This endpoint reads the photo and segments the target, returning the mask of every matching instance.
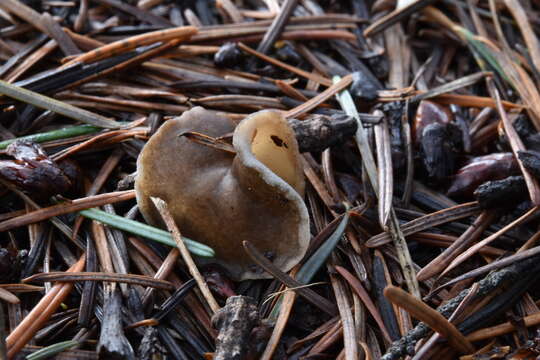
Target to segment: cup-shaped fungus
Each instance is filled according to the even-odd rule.
[[[247,239],[282,271],[287,271],[300,261],[307,249],[310,237],[308,213],[303,200],[304,180],[297,143],[293,131],[279,112],[267,110],[257,112],[245,118],[235,127],[228,118],[198,107],[185,112],[182,116],[168,121],[151,137],[138,158],[135,186],[139,207],[146,220],[153,225],[162,226],[159,214],[149,197],[159,197],[166,202],[182,234],[193,239],[207,244],[215,250],[216,258],[211,261],[223,265],[236,280],[268,278],[268,274],[258,268],[243,249],[242,242]],[[214,137],[222,136],[233,131],[233,141],[234,153],[197,143],[181,135],[192,131]]]

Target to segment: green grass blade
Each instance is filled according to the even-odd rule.
[[[153,240],[172,247],[176,247],[176,243],[172,238],[169,232],[165,231],[143,223],[106,212],[98,209],[93,208],[84,210],[78,212],[83,216],[98,221],[115,228],[143,237]],[[215,253],[212,248],[190,239],[183,237],[187,247],[193,254],[203,257],[213,257]]]
[[[350,216],[348,210],[344,215],[338,226],[332,234],[303,265],[296,275],[296,278],[300,283],[305,284],[309,283],[317,272],[324,264],[339,242],[342,237],[348,223]]]
[[[459,30],[463,35],[466,40],[477,53],[506,81],[513,86],[511,81],[506,74],[503,68],[492,53],[492,50],[483,43],[474,38],[474,36],[471,32],[464,28],[460,28]],[[482,63],[478,65],[482,67]]]
[[[341,239],[348,223],[350,215],[347,210],[336,229],[319,248],[303,265],[296,275],[296,280],[303,284],[308,284],[316,273],[326,261]],[[279,313],[283,299],[283,294],[276,302],[269,316],[269,319],[276,320],[279,315]]]
[[[100,131],[102,128],[91,125],[80,125],[78,126],[73,126],[47,132],[39,133],[34,134],[17,138],[5,140],[0,142],[0,149],[5,149],[9,145],[14,142],[18,140],[29,140],[36,143],[40,143],[48,141],[63,139],[83,135],[94,133]]]
[[[46,359],[51,357],[63,351],[75,346],[79,344],[79,342],[74,340],[68,340],[51,345],[43,348],[25,357],[28,360],[37,360]]]

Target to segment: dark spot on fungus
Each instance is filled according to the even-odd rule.
[[[265,251],[263,255],[270,261],[272,262],[275,258],[275,252],[271,251]]]
[[[256,274],[259,274],[263,272],[263,268],[256,264],[250,264],[249,266],[248,264],[248,269],[252,272]]]
[[[279,137],[275,135],[271,135],[271,138],[273,142],[274,142],[276,146],[280,147],[284,146],[282,147],[288,148],[287,144],[280,138]]]

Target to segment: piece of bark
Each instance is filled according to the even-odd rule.
[[[481,208],[486,209],[501,207],[508,208],[517,206],[522,201],[526,199],[528,194],[525,181],[523,176],[511,176],[504,179],[485,182],[477,188],[474,194]]]
[[[114,290],[106,299],[103,308],[103,319],[99,342],[97,349],[100,359],[122,359],[135,360],[134,352],[129,342],[125,336],[122,323],[122,306],[119,290]]]
[[[250,344],[250,336],[252,329],[259,323],[259,313],[255,302],[252,298],[244,296],[233,296],[228,298],[225,307],[221,309],[213,316],[212,321],[215,328],[219,330],[219,334],[216,340],[216,350],[214,356],[214,360],[240,360],[244,359]]]
[[[378,91],[381,90],[380,84],[378,82],[373,76],[370,76],[365,73],[361,71],[355,71],[353,74],[353,82],[351,86],[351,92],[354,97],[362,102],[370,102],[375,101],[378,97]]]
[[[327,148],[338,144],[342,144],[346,139],[354,135],[357,129],[357,123],[355,119],[346,115],[337,114],[332,116],[320,115],[315,115],[303,121],[294,119],[289,120],[289,124],[294,131],[298,142],[300,152],[313,152],[322,151]]]
[[[138,358],[141,360],[150,360],[159,354],[158,347],[159,341],[158,336],[158,332],[157,327],[149,326],[144,329],[144,335],[140,343],[138,350]]]
[[[421,146],[423,156],[422,160],[429,177],[438,181],[444,180],[455,172],[455,165],[462,148],[462,137],[460,129],[453,124],[446,124],[434,123],[426,126],[422,131]]]
[[[518,151],[518,158],[522,161],[523,165],[532,175],[538,179],[540,178],[540,152],[532,150],[526,151]]]

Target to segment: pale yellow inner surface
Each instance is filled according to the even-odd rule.
[[[289,139],[275,124],[263,124],[257,128],[257,131],[252,141],[251,150],[255,157],[277,175],[294,188],[296,184],[296,172],[294,155],[290,149]],[[284,142],[282,146],[278,146],[272,139],[274,135]]]

